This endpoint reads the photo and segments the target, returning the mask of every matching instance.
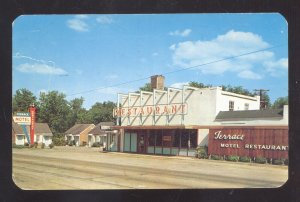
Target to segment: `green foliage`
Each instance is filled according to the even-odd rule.
[[[249,90],[245,89],[241,86],[236,86],[226,85],[228,86],[222,85],[222,90],[234,93],[245,95],[250,96],[254,96],[255,94],[250,92]]]
[[[246,156],[242,156],[244,157],[240,157],[239,160],[241,162],[251,162],[251,158]]]
[[[112,101],[109,101],[101,103],[98,102],[92,106],[90,110],[89,109],[88,114],[90,121],[90,123],[98,124],[100,122],[105,122],[114,121],[113,113],[112,112],[114,107],[116,107],[115,103],[111,102]]]
[[[283,165],[284,163],[284,159],[274,159],[272,162],[272,164],[277,165]]]
[[[188,83],[189,86],[199,88],[205,88],[212,87],[212,85],[206,85],[200,82],[199,82],[192,81]]]
[[[51,150],[54,146],[54,145],[52,142],[49,146]]]
[[[34,142],[34,148],[37,148],[38,144],[38,142]]]
[[[255,163],[264,164],[267,162],[267,159],[263,157],[256,157],[255,159]]]
[[[57,91],[51,91],[46,94],[47,93],[41,93],[40,96],[40,103],[39,118],[39,122],[41,122],[48,123],[50,128],[53,133],[60,133],[64,132],[69,128],[68,119],[68,114],[69,116],[71,110],[69,106],[68,107],[68,103],[65,99],[66,96],[62,93],[60,93]]]
[[[239,161],[239,156],[229,156],[225,159],[228,161],[232,161],[237,162]]]
[[[284,105],[288,105],[288,96],[284,97],[280,97],[275,100],[272,106],[273,109],[282,109]]]
[[[140,91],[147,91],[152,92],[153,88],[152,90],[151,83],[146,83],[144,86],[139,88],[139,89],[140,90],[135,92],[138,93]]]
[[[92,147],[99,147],[104,145],[99,143],[101,142],[96,142],[92,144]]]
[[[21,89],[17,90],[16,91],[16,92],[12,99],[12,111],[13,113],[18,112],[28,112],[28,109],[31,104],[35,104],[37,107],[37,100],[35,96],[34,96],[32,92],[24,88]]]
[[[16,145],[15,142],[12,146],[12,148],[22,149],[23,148],[27,148],[29,146],[20,145]]]
[[[197,158],[201,158],[202,160],[202,158],[207,159],[208,157],[208,147],[206,146],[200,146],[196,148],[196,156]]]
[[[56,145],[57,146],[65,146],[67,143],[65,140],[64,134],[54,134],[52,138],[52,144]]]
[[[214,160],[221,160],[223,158],[219,155],[211,155],[211,159]]]

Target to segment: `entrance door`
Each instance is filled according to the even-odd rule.
[[[124,140],[124,151],[127,152],[137,152],[137,134],[135,133],[125,133]]]
[[[145,153],[146,152],[145,141],[145,136],[146,135],[142,134],[138,136],[138,153]]]

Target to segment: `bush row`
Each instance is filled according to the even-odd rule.
[[[196,149],[196,156],[197,158],[206,159],[219,160],[223,160],[237,162],[252,162],[256,163],[263,164],[267,163],[275,165],[288,165],[288,159],[283,159],[285,158],[279,159],[268,159],[264,157],[259,157],[251,158],[247,156],[233,156],[235,155],[230,156],[226,156],[211,154],[209,156],[208,151],[208,147],[206,146],[201,146]]]
[[[285,158],[279,159],[270,159],[263,157],[257,157],[251,158],[247,156],[241,156],[243,157],[235,156],[225,156],[217,155],[211,154],[213,155],[208,155],[208,158],[214,160],[223,160],[237,162],[252,162],[260,164],[267,164],[265,163],[276,165],[288,165],[288,159],[283,159]]]
[[[20,148],[18,149],[25,148],[38,148],[38,143],[36,142],[32,145],[28,145],[30,144],[26,143],[23,145],[16,145],[15,142],[12,146],[12,148]],[[40,147],[40,148],[44,149],[45,147],[45,143],[42,143]],[[50,145],[49,143],[49,147],[51,150],[54,146],[54,145],[52,142]]]

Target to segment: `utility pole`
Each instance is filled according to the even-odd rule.
[[[266,109],[266,102],[264,98],[262,97],[263,93],[268,91],[270,90],[264,89],[256,89],[253,91],[258,92],[259,92],[260,98],[260,110],[265,109]]]

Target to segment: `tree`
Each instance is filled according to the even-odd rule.
[[[189,86],[194,87],[201,88],[205,88],[212,87],[212,85],[206,85],[200,82],[198,82],[192,81],[188,83]]]
[[[138,93],[141,91],[147,91],[152,92],[153,88],[152,90],[151,83],[147,83],[142,87],[140,87],[138,91],[135,92]]]
[[[53,133],[62,133],[66,131],[69,127],[68,120],[68,115],[70,114],[70,110],[71,110],[65,98],[66,96],[62,93],[57,92],[59,91],[51,91],[46,94],[47,93],[41,93],[39,99],[40,103],[39,116],[39,121],[41,122],[48,123]]]
[[[228,86],[222,85],[222,90],[230,92],[244,95],[249,96],[255,96],[255,94],[250,92],[249,90],[245,89],[241,86],[236,86],[226,85]]]
[[[37,100],[37,99],[33,94],[32,92],[24,88],[17,90],[15,95],[13,96],[12,101],[12,112],[27,112],[30,105],[33,104],[38,105]]]
[[[275,100],[272,106],[273,109],[282,109],[284,105],[288,105],[288,96],[284,97],[280,97]]]
[[[113,108],[116,107],[116,104],[110,101],[105,102],[101,103],[98,102],[94,104],[88,112],[88,119],[92,122],[90,123],[98,124],[99,122],[114,121],[113,113]]]
[[[82,107],[84,100],[84,98],[82,97],[78,98],[76,98],[70,101],[69,103],[70,109],[70,113],[68,117],[68,121],[69,121],[68,125],[71,127],[72,126],[76,123],[85,123],[85,114],[88,112]]]

